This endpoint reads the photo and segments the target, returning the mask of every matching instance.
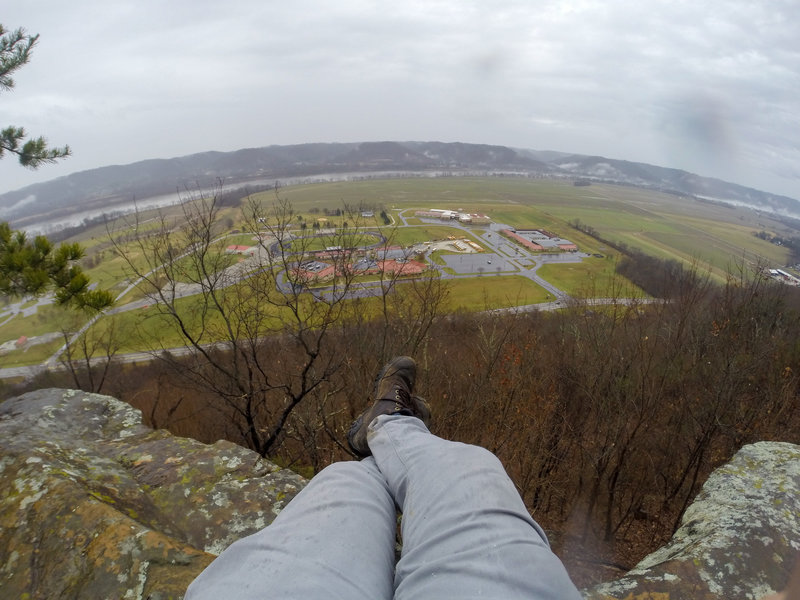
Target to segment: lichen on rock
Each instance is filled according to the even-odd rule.
[[[34,392],[0,403],[0,598],[118,598],[128,600],[182,598],[188,585],[227,545],[268,525],[305,484],[305,480],[226,440],[208,445],[143,426],[139,411],[110,397],[76,391],[51,389]],[[624,577],[583,592],[587,600],[757,599],[783,586],[800,548],[800,446],[765,442],[746,446],[729,463],[712,473],[695,502],[686,510],[681,526],[669,543],[646,558]]]
[[[616,581],[600,585],[585,593],[585,598],[595,600],[649,598],[678,599],[683,598],[717,600],[736,598],[756,600],[783,587],[800,549],[800,447],[787,443],[761,442],[743,447],[730,462],[713,472],[694,501],[684,513],[680,527],[668,544],[646,557],[630,572]]]
[[[143,426],[140,411],[111,397],[71,390],[52,389],[35,391],[0,403],[0,598],[181,598],[190,582],[225,546],[268,525],[286,503],[306,484],[304,479],[289,471],[282,470],[252,452],[225,441],[208,445]]]

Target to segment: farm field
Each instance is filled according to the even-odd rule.
[[[541,265],[536,275],[565,294],[581,297],[605,297],[615,288],[620,293],[634,293],[613,271],[620,254],[606,244],[573,227],[576,221],[595,230],[600,238],[634,247],[655,256],[694,264],[721,281],[730,267],[764,265],[781,268],[789,257],[786,249],[754,236],[763,229],[775,235],[790,236],[796,232],[766,214],[636,188],[599,184],[579,188],[567,182],[505,177],[445,177],[373,180],[302,185],[280,189],[280,197],[292,204],[292,223],[297,235],[313,236],[312,222],[341,208],[349,216],[327,217],[330,227],[347,220],[350,229],[361,226],[382,233],[390,245],[407,246],[436,239],[467,238],[491,252],[484,235],[489,227],[440,224],[415,217],[415,210],[436,208],[488,214],[494,223],[521,229],[547,229],[577,244],[581,253],[593,255],[578,262],[554,262]],[[536,257],[533,253],[520,271],[517,267],[501,271],[496,260],[491,272],[482,272],[477,276],[445,280],[449,290],[447,310],[482,310],[552,301],[552,295],[528,276]],[[107,227],[98,225],[72,239],[83,244],[87,252],[86,273],[100,286],[119,293],[129,284],[130,270],[114,252],[106,231],[114,231],[125,248],[134,248],[124,240],[133,219],[120,218]],[[135,332],[166,332],[160,318],[151,316],[153,309],[140,309],[101,319],[94,327],[100,332],[113,322],[126,338],[122,351],[148,350]],[[59,331],[61,310],[43,309],[35,317],[9,319],[0,329],[0,343],[23,335],[30,336]],[[226,207],[220,211],[220,222],[225,222],[224,244],[253,245],[252,236],[240,232],[244,221],[240,210]],[[3,365],[38,363],[55,342],[0,356]],[[380,218],[356,218],[363,206],[377,213],[384,209],[395,225],[379,227]],[[139,214],[139,230],[149,230],[159,224],[158,212],[151,210]],[[428,256],[444,276],[460,275],[442,264],[441,250]],[[275,192],[264,192],[249,199],[266,207],[275,202]],[[173,206],[161,211],[166,218],[180,220],[183,209]],[[120,306],[143,297],[142,292],[134,288],[119,302]],[[319,250],[332,243],[322,238],[311,238],[307,246]],[[164,345],[180,342],[177,336],[168,335]],[[138,263],[143,258],[132,249],[132,257]],[[188,308],[195,302],[190,297],[182,300]]]
[[[672,258],[688,263],[695,262],[721,279],[732,264],[740,260],[752,265],[759,261],[782,265],[788,257],[785,249],[755,237],[754,233],[763,229],[783,236],[792,233],[785,225],[765,214],[742,208],[730,208],[673,195],[629,187],[601,184],[577,188],[570,183],[520,178],[453,178],[394,179],[296,186],[282,191],[298,210],[310,206],[328,206],[333,208],[345,198],[348,204],[385,205],[394,216],[400,212],[417,224],[412,208],[441,208],[486,213],[496,222],[509,224],[519,229],[544,227],[574,240],[584,251],[606,253],[602,245],[587,236],[580,235],[568,224],[576,220],[595,229],[603,238],[626,244],[662,258]]]

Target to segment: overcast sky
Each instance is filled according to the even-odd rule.
[[[41,34],[31,63],[16,73],[16,90],[0,93],[0,126],[18,125],[56,145],[69,144],[75,154],[61,164],[30,172],[8,157],[0,162],[0,193],[83,169],[213,150],[224,151],[277,144],[390,140],[459,141],[600,155],[685,169],[800,199],[800,3],[796,0],[594,0],[563,2],[544,0],[405,0],[398,2],[355,0],[71,0],[20,0],[2,2],[0,24]]]

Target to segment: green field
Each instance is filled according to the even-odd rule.
[[[451,237],[462,239],[466,238],[478,243],[478,241],[474,236],[466,235],[464,231],[453,227],[425,224],[410,227],[384,230],[382,232],[387,238],[388,244],[395,245],[408,246],[426,241],[445,240]]]
[[[113,328],[116,336],[122,343],[119,349],[120,353],[149,350],[154,348],[170,348],[182,345],[182,338],[173,319],[160,312],[157,307],[150,306],[138,310],[121,312],[104,318],[95,323],[89,334],[100,338],[109,328]],[[202,311],[202,304],[198,296],[190,296],[176,300],[176,309],[184,321],[187,330],[199,338],[201,343],[209,343],[226,339],[227,331],[219,314],[216,310]],[[221,298],[224,303],[246,302],[246,291],[239,286],[233,286],[222,291]],[[277,310],[265,305],[262,311],[266,323],[277,322]]]
[[[516,275],[504,276],[493,276],[485,275],[477,278],[451,280],[447,281],[449,295],[447,304],[450,311],[460,310],[471,311],[489,310],[501,307],[510,307],[547,302],[554,299],[546,291],[535,283],[524,277]]]
[[[297,231],[292,232],[296,237],[291,242],[289,246],[291,252],[311,252],[322,251],[331,247],[342,247],[351,248],[378,245],[381,241],[380,233],[387,234],[375,228],[364,229],[344,228],[333,233],[317,234],[313,230]]]
[[[582,250],[606,254],[608,249],[576,231],[568,224],[576,219],[598,231],[604,238],[629,245],[663,258],[674,258],[688,263],[696,261],[719,276],[723,275],[733,260],[743,259],[752,264],[759,260],[778,265],[785,263],[787,256],[785,249],[754,237],[753,233],[762,229],[778,234],[787,234],[785,226],[767,216],[745,209],[727,208],[682,197],[629,187],[600,184],[577,188],[568,182],[507,178],[454,178],[397,179],[306,185],[283,189],[282,194],[302,211],[312,206],[335,208],[343,203],[382,206],[403,211],[412,225],[420,222],[413,217],[413,209],[444,208],[487,213],[495,221],[521,228],[546,228],[578,243]],[[422,241],[422,230],[434,227],[425,224],[415,231],[399,230],[398,243]]]
[[[229,254],[220,249],[215,249],[205,256],[203,262],[195,260],[190,256],[186,256],[174,262],[173,263],[174,271],[174,276],[177,281],[188,283],[193,283],[201,280],[200,270],[202,270],[207,273],[215,273],[223,270],[239,262],[243,257],[237,254]]]
[[[33,337],[59,331],[62,326],[72,329],[89,320],[73,312],[56,305],[47,305],[39,308],[35,314],[27,317],[18,314],[0,328],[0,342],[17,339],[22,336]]]
[[[611,257],[607,256],[603,258],[587,258],[582,263],[560,264],[544,264],[536,273],[547,281],[568,294],[580,298],[600,298],[611,297],[615,295],[623,297],[640,296],[643,292],[624,279],[616,275],[615,270],[616,261]]]
[[[4,367],[10,367],[32,365],[40,364],[46,360],[64,344],[63,339],[59,339],[47,343],[34,345],[26,349],[13,351],[0,357],[0,363]]]
[[[732,265],[784,267],[788,256],[786,249],[755,237],[754,233],[763,230],[783,237],[797,234],[784,224],[764,214],[636,188],[599,184],[579,188],[566,182],[519,178],[444,177],[375,180],[301,185],[281,189],[280,196],[292,204],[291,224],[295,234],[310,235],[312,222],[323,217],[340,228],[346,220],[350,228],[343,235],[358,238],[358,231],[379,230],[391,245],[409,246],[420,242],[466,236],[462,230],[442,224],[428,224],[413,216],[416,209],[442,208],[489,214],[493,221],[517,228],[545,228],[578,244],[580,251],[604,256],[587,258],[580,264],[547,264],[538,269],[539,276],[571,295],[605,297],[613,290],[621,294],[641,292],[630,290],[613,273],[619,254],[607,245],[571,226],[576,220],[595,229],[601,238],[624,244],[662,258],[692,263],[721,281]],[[548,301],[546,292],[524,277],[487,274],[475,278],[450,280],[450,310],[479,310]],[[113,249],[102,224],[75,237],[87,250],[87,274],[102,287],[119,293],[129,282],[131,270]],[[126,339],[122,352],[144,349],[138,333],[162,335],[165,346],[179,344],[179,339],[150,308],[103,318],[95,327],[104,328],[113,322]],[[41,310],[34,317],[12,319],[0,328],[0,341],[58,331],[64,314],[53,307]],[[241,208],[225,208],[220,211],[220,235],[229,234],[219,243],[252,245],[252,235],[240,233],[245,223]],[[402,213],[411,227],[378,227],[380,219],[358,217],[362,206],[378,213],[384,209],[398,225]],[[2,357],[4,365],[39,361],[50,344]],[[154,231],[161,221],[156,211],[145,211],[139,217],[139,231]],[[179,223],[185,218],[181,207],[172,206],[161,211],[167,222]],[[108,226],[123,241],[132,220],[120,219]],[[267,210],[276,201],[274,192],[266,192],[250,198]],[[146,261],[131,242],[120,242],[141,269]],[[330,245],[323,237],[303,240],[315,250]],[[181,300],[188,315],[197,310],[197,299]],[[471,226],[471,238],[479,244],[482,227]],[[120,303],[143,297],[141,292],[133,289]],[[343,216],[328,218],[323,214],[345,207]],[[441,265],[438,252],[430,258]]]

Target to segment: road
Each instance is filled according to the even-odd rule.
[[[570,298],[567,294],[542,278],[537,273],[540,267],[550,262],[580,262],[590,255],[566,252],[556,255],[559,258],[552,258],[552,255],[536,256],[519,251],[518,246],[501,235],[500,231],[512,226],[494,223],[477,237],[482,244],[491,251],[477,254],[443,255],[447,267],[456,273],[448,273],[442,265],[434,265],[445,279],[472,278],[477,274],[485,276],[514,274],[528,278],[544,289],[555,298],[565,301]],[[475,235],[473,226],[468,227],[458,222],[447,222],[448,226],[459,229],[468,237]],[[427,224],[442,224],[441,222],[431,219],[420,219]],[[405,217],[401,216],[406,227]]]
[[[475,234],[475,227],[463,225],[457,221],[442,222],[434,219],[422,219],[424,223],[448,226],[462,231],[466,237],[476,236],[489,251],[451,255],[441,255],[447,265],[431,264],[445,280],[465,279],[479,276],[519,275],[529,279],[547,291],[555,299],[549,302],[488,311],[494,313],[514,313],[564,308],[571,299],[567,294],[539,276],[537,272],[543,265],[553,262],[580,262],[589,255],[578,253],[563,253],[555,255],[534,255],[524,252],[515,244],[499,233],[509,225],[493,223],[479,234]],[[263,265],[270,252],[274,254],[280,251],[279,241],[269,244],[269,251],[259,244],[254,255],[226,269],[222,287],[232,285],[254,274],[259,265]],[[41,365],[22,367],[0,368],[0,379],[23,377],[27,378],[45,370],[63,368],[58,360],[67,347],[65,343]],[[157,302],[152,297],[124,304],[94,317],[72,336],[70,343],[76,340],[104,314],[112,314],[139,309]],[[366,297],[380,295],[382,281],[352,284],[346,294],[347,298]],[[177,283],[168,296],[178,298],[199,294],[202,290],[201,284]],[[119,360],[127,362],[152,360],[152,353],[145,352],[117,356]],[[117,302],[134,289],[143,279],[159,270],[162,266],[154,269],[130,284],[116,298]],[[318,299],[334,294],[336,286],[324,286],[309,290]],[[634,299],[595,299],[586,302],[591,305],[600,304],[642,302]],[[292,291],[282,271],[277,277],[278,288],[285,293]],[[410,227],[402,210],[397,216],[400,222],[396,227]],[[386,242],[386,238],[378,232],[376,243],[368,247],[375,247]],[[176,348],[169,352],[180,353],[182,349]],[[188,252],[175,259],[183,258]]]
[[[60,362],[55,363],[5,368],[0,368],[0,380],[17,378],[21,377],[28,379],[46,371],[63,371],[67,368]],[[139,352],[114,355],[113,360],[119,362],[128,363],[147,362],[151,361],[159,354],[165,351],[177,356],[191,354],[194,349],[183,346],[144,352]],[[567,302],[559,300],[544,303],[532,304],[486,311],[486,314],[515,314],[542,311],[552,311],[567,308]],[[651,304],[663,301],[655,299],[624,298],[597,298],[579,301],[584,306]],[[101,364],[106,360],[105,356],[91,360],[92,364]],[[209,344],[204,347],[223,346],[228,342],[220,342],[216,344]],[[368,288],[364,287],[365,293]]]

